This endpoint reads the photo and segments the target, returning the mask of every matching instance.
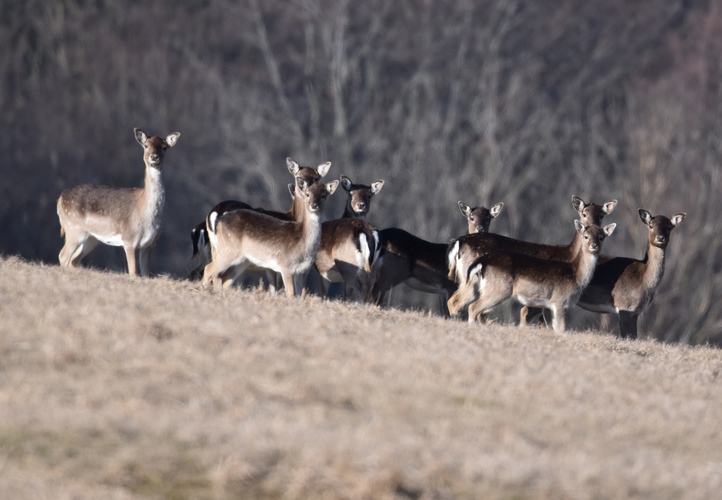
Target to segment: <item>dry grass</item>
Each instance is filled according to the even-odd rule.
[[[390,311],[313,299],[293,300],[251,291],[208,292],[188,283],[165,278],[143,279],[89,270],[65,270],[9,259],[0,260],[1,323],[0,328],[0,498],[121,498],[144,497],[217,499],[232,498],[717,498],[722,488],[722,350],[626,341],[588,331],[560,335],[545,330],[508,327],[480,328],[411,312]]]

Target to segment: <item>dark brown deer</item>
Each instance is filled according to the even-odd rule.
[[[601,256],[590,284],[579,299],[578,305],[587,310],[600,313],[613,313],[618,315],[620,335],[625,338],[637,339],[637,321],[639,316],[653,300],[664,273],[666,251],[672,230],[678,226],[687,215],[683,212],[676,214],[670,218],[660,215],[654,217],[646,210],[640,208],[638,212],[641,219],[648,227],[647,247],[645,256],[643,260],[621,257]]]
[[[316,261],[316,267],[322,278],[322,293],[326,298],[330,282],[342,283],[358,293],[363,301],[367,302],[371,300],[372,289],[378,272],[378,261],[381,251],[378,229],[365,220],[370,208],[371,199],[383,188],[384,180],[378,180],[369,185],[355,184],[347,177],[342,175],[340,181],[342,187],[348,195],[343,215],[340,219],[323,222],[322,227],[322,238]]]
[[[471,207],[462,201],[458,201],[459,210],[467,220],[468,228],[467,234],[484,233],[488,232],[491,221],[501,213],[504,205],[503,203],[499,203],[489,208],[483,206]]]
[[[543,259],[511,251],[497,251],[478,258],[469,268],[468,277],[448,301],[449,312],[455,316],[468,305],[469,322],[472,322],[481,318],[503,302],[512,297],[522,305],[550,309],[552,316],[552,325],[555,331],[560,332],[565,331],[567,311],[579,298],[585,288],[591,280],[604,239],[613,233],[616,224],[611,224],[602,228],[596,225],[585,226],[575,219],[575,229],[582,239],[580,252],[569,262]]]
[[[148,137],[142,130],[134,128],[135,139],[144,148],[145,177],[144,188],[115,188],[86,184],[73,187],[62,192],[57,203],[57,212],[61,227],[61,236],[65,235],[65,243],[59,254],[60,266],[74,267],[100,243],[112,246],[122,246],[126,255],[129,273],[135,276],[139,268],[140,275],[148,276],[151,253],[162,227],[165,195],[162,173],[166,150],[176,144],[181,133],[175,132],[164,138],[157,136]]]
[[[373,296],[376,303],[380,304],[388,290],[403,282],[411,288],[422,292],[440,295],[443,299],[440,304],[441,315],[448,316],[447,301],[457,287],[453,280],[448,277],[446,258],[448,245],[444,243],[435,243],[427,241],[399,228],[388,228],[380,231],[382,255],[379,261],[378,277],[374,286]],[[488,232],[489,226],[494,217],[475,219],[474,226],[469,222],[469,229],[475,227],[478,232]],[[500,213],[503,203],[499,203],[490,210],[480,206],[475,210]]]
[[[221,282],[226,286],[251,265],[263,269],[269,269],[281,274],[288,297],[294,297],[297,291],[305,290],[306,275],[315,261],[321,238],[321,216],[327,197],[337,189],[338,180],[327,184],[318,183],[310,184],[298,177],[295,197],[300,200],[303,208],[298,220],[288,221],[250,210],[234,210],[219,216],[212,214],[207,222],[209,235],[213,234],[212,259],[205,269],[203,281],[204,285]]]

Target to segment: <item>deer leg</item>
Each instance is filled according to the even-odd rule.
[[[550,310],[552,315],[552,327],[554,331],[560,333],[565,331],[566,325],[566,309],[555,305],[552,305]]]
[[[281,271],[282,278],[287,297],[292,298],[296,296],[295,287],[295,277],[287,271]]]
[[[149,264],[153,249],[153,246],[148,246],[150,247],[141,248],[138,253],[138,262],[140,274],[142,276],[149,276]]]
[[[133,276],[137,275],[136,254],[136,247],[132,244],[124,243],[123,245],[126,256],[128,266],[129,274]]]
[[[619,321],[620,333],[622,338],[637,339],[637,323],[638,315],[631,313],[627,311],[619,311]]]

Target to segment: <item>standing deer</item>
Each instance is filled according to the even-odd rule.
[[[301,202],[297,204],[294,196],[295,188],[295,183],[288,186],[294,201],[290,209],[286,212],[280,212],[256,208],[242,201],[228,200],[219,203],[213,207],[204,221],[196,225],[190,234],[193,245],[193,253],[192,258],[199,254],[199,264],[189,275],[189,280],[197,280],[203,278],[203,271],[211,259],[211,236],[207,229],[207,220],[213,213],[217,217],[231,210],[250,209],[283,220],[289,221],[298,220],[304,210]],[[327,174],[331,166],[331,162],[324,162],[316,168],[301,166],[295,161],[290,158],[286,158],[287,168],[294,178],[303,178],[309,185],[314,183]],[[276,280],[269,275],[269,283],[275,283]]]
[[[212,260],[205,268],[203,280],[204,285],[221,280],[226,287],[250,265],[280,273],[288,296],[293,298],[297,290],[305,289],[305,278],[316,257],[321,238],[321,217],[326,198],[336,190],[338,182],[309,184],[302,178],[296,178],[296,196],[304,206],[298,220],[288,221],[250,210],[234,210],[218,216],[211,212],[208,222],[208,231],[212,242]]]
[[[381,303],[386,293],[396,285],[403,283],[418,291],[440,295],[444,299],[439,303],[442,316],[448,316],[447,302],[452,293],[457,289],[457,285],[447,275],[447,255],[448,245],[443,243],[433,243],[422,239],[402,229],[396,228],[388,228],[380,231],[383,252],[379,264],[378,277],[373,290],[373,296],[377,305]],[[488,218],[484,217],[468,223],[469,229],[475,228],[478,233],[487,233],[493,216]],[[499,203],[490,210],[482,207],[472,210],[500,213],[503,203]],[[460,209],[465,216],[464,210],[461,206],[463,202],[459,202]]]
[[[470,265],[478,258],[486,254],[496,251],[512,251],[536,257],[542,259],[569,262],[580,252],[582,244],[582,236],[576,231],[573,240],[567,245],[550,245],[528,242],[490,233],[465,235],[452,242],[448,250],[448,277],[462,285],[466,282]],[[613,200],[600,205],[593,203],[588,204],[577,196],[572,196],[572,206],[576,211],[583,225],[601,225],[604,217],[612,212],[616,206],[618,200]],[[520,319],[520,324],[524,325],[528,323],[528,318],[535,318],[540,317],[543,311],[538,308],[529,308],[525,306],[521,308]]]
[[[341,219],[323,222],[321,243],[316,260],[316,267],[322,278],[322,293],[326,298],[330,282],[343,283],[359,294],[365,302],[370,301],[372,290],[378,271],[378,263],[381,250],[378,230],[364,219],[369,211],[372,197],[382,189],[384,181],[378,180],[369,185],[355,184],[343,174],[339,182],[348,195],[344,212]]]
[[[567,309],[577,301],[585,288],[591,280],[604,239],[613,233],[617,224],[610,224],[602,228],[596,225],[585,226],[575,219],[575,228],[582,238],[581,251],[569,262],[542,259],[513,251],[495,252],[479,258],[469,267],[468,277],[448,301],[449,312],[455,316],[468,305],[469,322],[473,322],[486,314],[503,302],[512,297],[524,306],[547,308],[551,310],[553,329],[558,332],[565,331]]]
[[[60,265],[64,267],[74,267],[100,243],[112,246],[123,246],[126,256],[129,273],[135,276],[139,267],[142,276],[148,275],[151,253],[161,230],[165,197],[165,192],[162,177],[162,170],[167,148],[174,147],[181,133],[175,132],[164,138],[157,136],[148,137],[142,130],[134,128],[135,139],[144,148],[145,178],[143,188],[115,188],[86,184],[73,187],[62,192],[57,203],[57,212],[61,227],[61,236],[65,235],[65,243],[59,254]],[[136,251],[138,255],[138,266],[136,264]]]
[[[646,256],[642,260],[620,257],[601,256],[591,282],[579,300],[578,305],[587,310],[600,313],[614,313],[618,315],[620,335],[624,338],[637,339],[637,321],[639,316],[652,301],[663,276],[665,264],[665,254],[672,230],[678,226],[687,215],[683,212],[676,214],[670,219],[662,215],[654,216],[644,209],[638,209],[639,216],[648,228]]]

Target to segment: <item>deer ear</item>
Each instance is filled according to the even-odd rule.
[[[326,184],[326,188],[328,192],[329,195],[333,194],[336,190],[339,184],[339,180],[336,180]]]
[[[286,159],[288,170],[289,170],[291,174],[295,175],[298,171],[300,168],[299,164],[293,160],[289,157],[286,158]]]
[[[308,184],[306,180],[300,177],[296,177],[296,185],[300,191],[304,191],[308,188]]]
[[[374,195],[381,191],[385,182],[383,179],[381,179],[374,181],[371,185],[371,191]]]
[[[483,264],[482,263],[477,261],[477,263],[473,264],[472,265],[469,269],[468,274],[467,281],[469,281],[475,277],[476,276],[477,276],[481,277],[481,273],[483,268]]]
[[[609,236],[613,233],[616,227],[616,223],[611,223],[604,227],[604,229],[603,229],[606,235]]]
[[[613,211],[617,204],[617,200],[613,200],[608,202],[603,205],[603,210],[606,214],[610,214]]]
[[[490,212],[493,218],[496,218],[501,212],[504,206],[504,202],[500,202],[492,207],[490,210]]]
[[[321,164],[317,167],[317,171],[319,175],[321,177],[325,176],[328,172],[331,166],[331,163],[332,162],[328,161]]]
[[[586,204],[582,199],[577,196],[573,195],[572,198],[572,204],[574,209],[579,213],[583,210],[586,205]]]
[[[640,217],[643,222],[648,225],[651,221],[652,220],[652,216],[649,212],[645,210],[640,208],[638,211]]]
[[[465,203],[462,201],[458,201],[458,204],[460,211],[464,217],[469,218],[471,212],[471,208]]]
[[[586,231],[587,229],[580,221],[575,219],[574,223],[575,225],[576,230],[578,233],[583,235]]]
[[[340,179],[341,187],[347,192],[349,192],[352,186],[352,181],[346,176],[345,175],[341,175]]]
[[[134,128],[134,134],[137,141],[138,142],[143,146],[145,146],[145,143],[147,139],[147,136],[145,132],[138,128]]]
[[[686,216],[686,213],[682,212],[680,213],[676,214],[670,219],[674,227],[678,226]]]
[[[289,183],[288,185],[288,189],[291,195],[291,198],[294,199],[295,197],[295,186],[293,183]]]

